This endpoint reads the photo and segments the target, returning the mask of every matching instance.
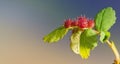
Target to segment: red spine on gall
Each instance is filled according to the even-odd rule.
[[[65,19],[64,26],[66,28],[67,28],[71,27],[72,21],[71,19],[67,19],[66,21]]]

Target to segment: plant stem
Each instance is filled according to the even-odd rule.
[[[114,43],[109,41],[108,39],[107,41],[106,41],[108,45],[109,45],[113,52],[116,58],[114,62],[114,64],[120,64],[120,56],[118,51]]]

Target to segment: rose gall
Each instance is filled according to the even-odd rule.
[[[94,26],[94,20],[88,20],[88,28],[93,28]]]
[[[72,22],[72,26],[78,26],[78,22],[79,21],[75,20]]]
[[[67,28],[71,27],[72,21],[71,19],[67,19],[66,21],[65,19],[64,26],[66,28]]]
[[[83,29],[86,28],[87,28],[88,24],[87,20],[89,20],[85,17],[79,17],[78,20],[78,26]]]

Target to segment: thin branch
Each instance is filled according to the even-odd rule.
[[[114,64],[119,64],[120,62],[120,56],[118,51],[114,43],[109,41],[108,39],[107,41],[106,41],[108,45],[109,45],[113,52],[116,58],[114,62]]]

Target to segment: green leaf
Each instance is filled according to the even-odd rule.
[[[82,34],[81,32],[80,41],[80,54],[83,59],[87,59],[90,55],[90,51],[96,47],[97,45],[97,35],[95,31],[91,29],[89,29],[85,30]]]
[[[66,34],[68,32],[69,28],[65,28],[64,26],[62,26],[58,27],[58,28],[54,30],[43,38],[44,42],[48,42],[51,43],[56,42],[63,38]]]
[[[100,41],[103,43],[110,38],[110,32],[106,32],[102,31],[100,33]]]
[[[101,31],[107,31],[112,27],[116,20],[116,16],[115,9],[114,11],[112,7],[108,7],[103,9],[96,15],[95,20],[95,26],[96,30]]]
[[[78,29],[73,29],[73,30],[70,40],[71,38],[71,41],[70,46],[73,52],[77,54],[79,54],[79,49],[80,41],[80,37],[81,31]]]

